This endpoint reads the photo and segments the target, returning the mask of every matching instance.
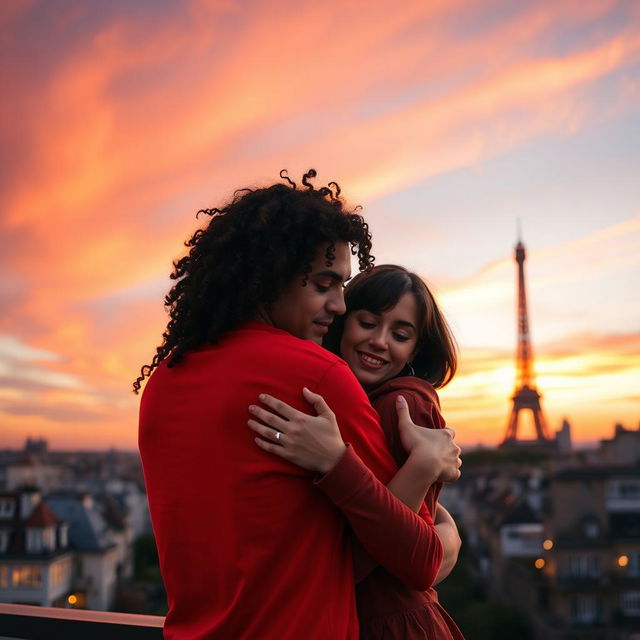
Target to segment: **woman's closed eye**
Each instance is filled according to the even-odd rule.
[[[375,328],[376,324],[373,322],[362,320],[358,320],[358,322],[361,328],[366,329],[371,329]]]
[[[396,341],[401,342],[406,342],[411,339],[411,337],[407,335],[395,332],[391,333]]]

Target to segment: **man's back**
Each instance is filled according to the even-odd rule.
[[[248,323],[224,335],[218,344],[189,354],[184,362],[169,370],[163,362],[149,381],[142,400],[140,416],[140,444],[153,523],[170,607],[165,630],[166,638],[356,638],[357,631],[349,539],[344,521],[328,498],[312,484],[311,474],[267,454],[254,445],[253,433],[246,425],[248,404],[255,403],[259,393],[267,392],[303,410],[307,408],[301,397],[302,386],[338,397],[331,387],[338,378],[342,399],[349,403],[361,430],[347,437],[384,482],[395,469],[386,451],[383,435],[361,389],[342,362],[316,345],[260,323]]]

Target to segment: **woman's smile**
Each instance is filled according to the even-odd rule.
[[[388,363],[388,361],[372,355],[361,351],[357,351],[363,366],[368,367],[367,366],[375,370],[379,369],[383,366]]]
[[[356,310],[349,314],[345,321],[340,347],[341,355],[365,389],[372,388],[397,375],[403,370],[412,357],[418,340],[418,309],[415,297],[412,293],[404,293],[394,307],[378,314],[364,309]]]

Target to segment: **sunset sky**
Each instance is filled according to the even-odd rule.
[[[496,444],[503,436],[514,386],[515,318],[515,247],[518,220],[527,250],[526,265],[536,376],[548,422],[554,431],[567,416],[579,442],[611,436],[615,421],[636,429],[640,414],[640,2],[607,0],[520,1],[490,0],[373,1],[173,0],[3,0],[0,4],[1,101],[0,106],[0,447],[20,447],[27,435],[46,437],[52,448],[136,448],[138,398],[130,390],[141,365],[149,361],[167,321],[162,304],[172,260],[182,255],[184,239],[197,227],[196,210],[225,202],[236,188],[273,183],[283,167],[293,176],[316,167],[319,183],[338,181],[349,204],[361,204],[372,229],[377,263],[398,262],[423,275],[437,293],[461,347],[461,368],[455,380],[441,392],[444,414],[463,444]]]

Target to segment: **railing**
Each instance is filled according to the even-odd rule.
[[[161,640],[164,617],[143,615],[22,605],[0,603],[0,636],[29,640],[39,640],[57,638],[68,640],[84,640],[88,638],[92,640],[112,640],[119,637],[134,640]]]

